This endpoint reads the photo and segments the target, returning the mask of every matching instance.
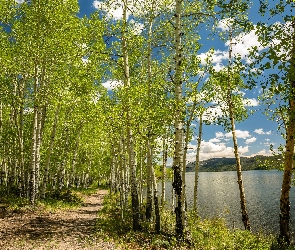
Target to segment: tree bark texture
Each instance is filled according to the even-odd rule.
[[[250,222],[249,219],[246,207],[246,201],[244,187],[242,177],[242,169],[240,161],[240,159],[238,151],[238,146],[235,127],[234,106],[232,98],[231,76],[231,72],[232,46],[232,30],[230,30],[230,37],[229,56],[229,60],[228,71],[227,100],[229,112],[230,122],[233,139],[234,148],[234,152],[236,160],[236,168],[238,181],[238,185],[240,194],[240,201],[241,205],[242,219],[244,226],[246,230],[251,230]]]
[[[146,206],[146,220],[150,220],[152,216],[152,209],[153,205],[152,192],[152,170],[152,155],[150,142],[150,138],[148,136],[147,141],[147,184],[146,191],[147,189]]]
[[[135,157],[133,137],[133,133],[131,127],[131,120],[132,116],[131,113],[129,93],[127,91],[127,99],[125,105],[126,123],[127,143],[129,163],[130,175],[131,190],[132,212],[133,226],[133,230],[136,231],[140,230],[140,213],[139,206],[138,187],[136,174]],[[126,89],[130,88],[130,83],[129,60],[128,52],[127,23],[127,18],[128,0],[124,0],[123,5],[123,14],[122,37],[122,49],[123,55],[124,77],[124,86]]]
[[[183,108],[182,85],[182,65],[181,31],[181,22],[182,0],[176,0],[175,5],[175,57],[175,67],[174,84],[175,106],[175,119],[174,123],[175,133],[175,140],[174,142],[175,146],[173,163],[174,179],[172,184],[175,191],[176,200],[175,205],[176,226],[175,230],[177,235],[182,237],[184,232],[185,225],[184,222],[185,214],[183,200],[183,185],[184,185],[182,177],[183,159],[184,148],[183,145]]]
[[[199,124],[199,129],[197,143],[198,141],[197,146],[196,158],[195,165],[195,173],[194,190],[194,197],[193,208],[196,212],[197,208],[197,195],[198,191],[199,167],[199,160],[201,144],[202,136],[203,119],[202,121],[203,112],[202,114],[201,112]]]
[[[294,146],[295,124],[295,63],[295,20],[293,17],[292,26],[293,28],[292,41],[291,59],[289,77],[290,87],[289,85],[290,91],[289,103],[288,118],[289,118],[286,124],[286,141],[285,148],[284,171],[280,201],[280,228],[279,241],[288,245],[290,244],[290,230],[289,226],[290,220],[290,198],[289,200],[291,186],[292,172],[294,153]]]

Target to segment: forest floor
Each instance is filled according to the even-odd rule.
[[[33,249],[70,250],[87,249],[91,250],[98,249],[116,249],[114,242],[107,242],[98,238],[95,234],[95,228],[98,217],[98,211],[102,209],[104,196],[109,192],[105,190],[97,190],[97,192],[87,196],[83,194],[84,205],[76,209],[63,209],[52,212],[40,209],[34,210],[26,210],[22,212],[18,211],[8,211],[0,220],[0,250],[22,250]]]

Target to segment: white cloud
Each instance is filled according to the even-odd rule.
[[[132,28],[132,32],[136,35],[140,35],[142,32],[144,28],[144,24],[137,22],[136,22],[133,20],[130,21],[130,22],[133,27]]]
[[[268,156],[272,155],[272,152],[269,150],[264,149],[262,150],[261,150],[258,152],[249,156],[250,157],[256,156],[257,155],[261,155]]]
[[[263,129],[264,128],[259,128],[261,129],[255,129],[254,132],[258,134],[264,134]]]
[[[101,84],[109,91],[112,90],[119,86],[123,86],[123,82],[121,81],[113,80],[109,80]]]
[[[211,107],[207,109],[204,113],[202,117],[204,121],[205,120],[212,122],[214,122],[215,121],[217,117],[221,117],[223,113],[222,108],[221,110],[221,106],[214,106],[216,107]]]
[[[259,104],[258,100],[254,98],[250,99],[246,98],[248,99],[243,99],[243,101],[242,101],[245,107],[246,105],[246,107],[249,106],[253,106],[251,107],[258,106],[259,106]]]
[[[262,144],[266,146],[275,145],[276,143],[268,141],[266,141]]]
[[[216,143],[221,142],[221,140],[216,138],[212,138],[214,139],[210,139],[209,142]]]
[[[93,2],[93,6],[97,9],[99,9],[105,12],[108,18],[116,20],[119,20],[123,18],[123,2],[115,1],[112,2],[108,4],[104,2],[97,0],[96,0]],[[127,13],[127,19],[130,14],[130,12]]]
[[[224,136],[223,132],[219,132],[219,131],[215,133],[216,138],[220,138],[224,137]]]
[[[234,20],[231,18],[225,18],[227,19],[220,20],[217,26],[217,28],[219,28],[223,31],[228,31],[230,27],[231,27]]]
[[[218,72],[224,69],[226,67],[223,65],[224,64],[218,63],[214,65],[213,68],[216,72]]]
[[[148,0],[134,0],[132,1],[128,1],[128,4],[127,19],[131,14],[135,16],[140,16],[145,15],[145,14],[150,12],[154,12],[154,14],[161,10],[165,11],[173,9],[174,5],[174,1],[170,0],[169,1],[165,0],[156,1],[156,5],[154,1],[152,2]],[[116,20],[119,20],[123,18],[123,1],[117,0],[110,1],[107,3],[106,1],[94,0],[93,2],[93,6],[97,9],[99,9],[105,12],[108,18]]]
[[[25,0],[16,0],[14,1],[20,4],[25,2]]]
[[[252,137],[248,139],[247,138],[245,143],[247,144],[255,142],[257,139],[256,137]]]
[[[201,145],[200,156],[200,160],[204,160],[212,158],[219,158],[226,157],[233,158],[234,156],[234,150],[233,148],[228,146],[227,147],[225,143],[216,143],[212,142],[216,139],[212,139],[208,141],[202,141]],[[194,148],[194,151],[190,151],[187,155],[187,161],[189,162],[193,162],[195,161],[196,153],[196,145],[190,145],[190,147]],[[243,147],[241,145],[238,149],[238,151],[241,156],[246,153],[250,151],[249,150],[248,146]]]
[[[239,154],[243,155],[244,154],[248,152],[249,152],[249,150],[248,146],[243,147],[241,146],[237,148],[239,149],[238,150]]]
[[[284,41],[288,41],[292,39],[292,36],[294,32],[292,22],[288,21],[285,23],[277,22],[273,24],[272,29],[273,29],[272,34],[274,36],[271,43],[268,45],[273,48],[276,53],[276,55],[281,57],[281,61],[285,61],[285,62],[290,60],[290,54],[291,46],[287,43]],[[277,46],[280,45],[282,46]]]
[[[257,47],[258,52],[266,48],[258,41],[258,36],[255,34],[256,30],[256,26],[253,30],[248,33],[242,33],[232,38],[232,42],[228,40],[225,44],[228,48],[231,42],[232,44],[232,53],[234,57],[240,55],[242,60],[245,60],[248,65],[252,61],[247,57],[250,55],[250,51],[252,47]],[[198,57],[200,58],[202,66],[206,64],[206,59],[207,59],[214,64],[214,68],[217,72],[224,68],[223,62],[229,59],[229,53],[228,49],[224,51],[219,50],[213,51],[212,49],[205,53],[201,53]],[[231,19],[224,19],[219,22],[217,28],[219,28],[223,31],[228,31],[231,24]],[[225,63],[227,66],[227,61]]]
[[[223,60],[228,59],[228,53],[227,51],[215,50],[209,50],[209,51],[205,53],[201,53],[201,54],[197,56],[200,58],[202,66],[206,64],[206,59],[207,59],[214,64],[219,65],[219,67],[223,67],[222,62]]]
[[[266,132],[263,131],[263,128],[258,128],[260,129],[255,129],[254,132],[261,135],[265,134],[270,135],[271,134],[271,130]]]
[[[249,131],[236,130],[235,133],[237,138],[240,138],[245,139],[249,137],[250,137]],[[229,132],[225,134],[225,137],[229,138],[232,137],[232,132]]]
[[[233,55],[240,55],[242,59],[246,59],[247,63],[250,63],[249,59],[247,59],[247,57],[250,53],[250,49],[253,47],[257,47],[258,51],[258,52],[264,49],[264,48],[258,40],[258,36],[255,34],[256,30],[255,29],[250,32],[251,33],[245,34],[247,33],[242,33],[232,39],[232,44],[233,42],[232,49]],[[225,45],[228,46],[230,45],[230,41],[227,41]]]

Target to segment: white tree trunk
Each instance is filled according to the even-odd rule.
[[[194,194],[194,199],[193,208],[196,212],[197,208],[197,200],[198,184],[199,164],[199,160],[201,144],[202,136],[202,130],[203,122],[202,117],[203,113],[202,112],[200,116],[199,127],[198,140],[196,156],[195,167],[195,177]]]
[[[174,123],[175,131],[175,147],[173,163],[174,176],[173,187],[175,191],[176,201],[175,207],[176,221],[176,235],[183,235],[184,231],[185,223],[185,214],[183,200],[183,186],[185,185],[182,178],[183,156],[184,151],[183,144],[183,114],[184,112],[182,90],[182,57],[181,34],[182,30],[181,26],[182,0],[176,0],[175,5],[175,66],[174,85],[175,107],[175,119]]]

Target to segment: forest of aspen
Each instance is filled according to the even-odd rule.
[[[80,190],[103,188],[108,190],[105,200],[106,207],[117,216],[118,227],[138,238],[159,237],[149,249],[293,249],[294,235],[290,228],[290,210],[295,209],[290,203],[294,155],[295,113],[295,19],[291,14],[295,6],[294,0],[259,1],[255,3],[257,13],[262,20],[253,24],[248,16],[253,4],[247,0],[110,0],[96,1],[97,9],[89,16],[79,17],[79,9],[84,1],[72,0],[0,0],[0,212],[9,208],[8,200],[12,197],[23,200],[30,211],[36,211],[40,203],[46,199],[70,196]],[[242,91],[252,91],[256,88],[262,89],[259,100],[264,106],[265,119],[275,120],[285,143],[278,149],[270,148],[278,161],[262,163],[283,171],[280,196],[279,233],[267,241],[264,237],[251,232],[251,219],[248,214],[239,148],[235,124],[245,121],[255,110],[246,105]],[[217,243],[210,243],[208,230],[200,233],[203,226],[193,226],[200,221],[197,208],[198,178],[203,126],[223,125],[224,131],[231,132],[236,172],[236,187],[239,191],[240,218],[245,229],[233,232],[235,240],[241,242],[228,245],[220,234]],[[186,175],[188,144],[196,137],[196,156],[192,167],[195,175],[193,208],[188,208],[186,200]],[[203,43],[215,39],[228,43],[227,62],[222,68],[217,69],[213,63],[214,47],[203,58],[199,57]],[[259,46],[251,46],[246,59],[232,50],[237,38],[253,32],[258,36]],[[167,201],[166,189],[167,179],[172,181],[172,201]],[[121,18],[115,17],[116,10],[121,10]],[[221,107],[218,114],[212,111],[216,106]],[[125,249],[139,249],[130,245]],[[166,229],[168,219],[171,230]],[[210,230],[214,231],[214,224],[213,220]],[[223,233],[232,231],[225,227]],[[221,22],[224,28],[219,30]],[[137,239],[137,244],[144,240]]]

